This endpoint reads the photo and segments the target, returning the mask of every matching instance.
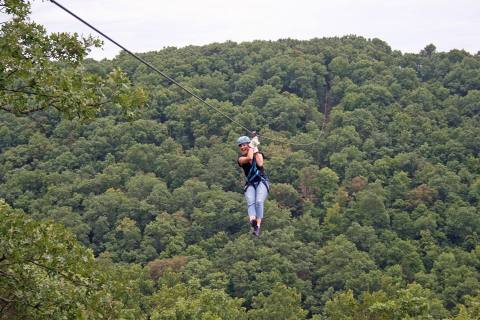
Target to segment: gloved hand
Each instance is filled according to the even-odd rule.
[[[255,136],[254,139],[253,137],[250,143],[253,148],[258,148],[258,147],[260,144],[258,137],[259,136]]]

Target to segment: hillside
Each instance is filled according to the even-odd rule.
[[[432,44],[417,54],[403,54],[381,40],[350,36],[341,38],[217,43],[199,47],[169,48],[140,55],[246,127],[289,144],[260,139],[272,188],[267,204],[261,238],[251,237],[242,193],[243,177],[238,167],[236,138],[247,133],[229,120],[195,100],[123,52],[113,60],[83,61],[84,71],[104,77],[117,67],[124,71],[131,83],[141,86],[148,95],[146,107],[128,116],[114,107],[101,110],[93,120],[69,119],[53,108],[35,112],[26,117],[0,110],[0,191],[2,220],[0,272],[6,276],[0,283],[0,305],[4,316],[60,317],[67,304],[71,316],[108,317],[164,319],[346,319],[477,319],[480,309],[480,56],[457,50],[438,52]],[[13,299],[18,283],[23,283],[25,292]],[[44,261],[36,266],[24,262],[35,256]],[[84,297],[76,308],[73,301],[80,296]],[[35,307],[35,299],[49,303]]]

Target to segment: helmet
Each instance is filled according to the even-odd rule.
[[[247,143],[251,143],[249,142],[251,141],[249,137],[245,136],[242,136],[238,138],[237,143],[239,145]]]

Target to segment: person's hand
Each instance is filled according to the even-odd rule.
[[[258,148],[258,147],[260,144],[258,137],[259,136],[255,136],[251,141],[251,143],[250,141],[252,147],[254,148]],[[258,153],[258,150],[257,151]]]

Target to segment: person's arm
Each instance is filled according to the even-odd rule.
[[[244,156],[240,157],[238,161],[240,166],[246,163],[252,163],[254,154],[253,153],[253,148],[249,147],[249,149],[246,156]]]
[[[264,157],[263,159],[263,154],[259,152],[255,153],[255,159],[258,166],[263,167],[263,163]]]
[[[263,167],[263,154],[260,153],[258,149],[258,147],[260,144],[258,136],[255,135],[251,142],[253,148],[253,152],[255,159],[256,162],[258,166]]]

